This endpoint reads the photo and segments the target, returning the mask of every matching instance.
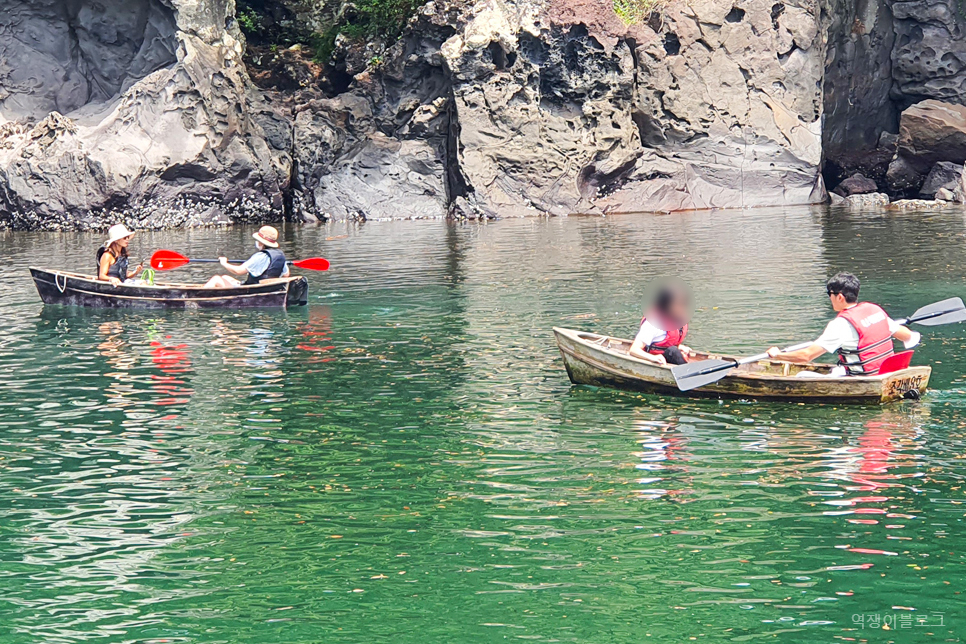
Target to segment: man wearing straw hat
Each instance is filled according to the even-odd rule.
[[[111,282],[114,286],[118,286],[124,282],[140,273],[144,266],[140,264],[133,269],[128,270],[128,247],[130,239],[135,233],[131,231],[123,224],[114,224],[108,231],[108,239],[102,247],[98,249],[96,256],[97,270],[97,279]]]
[[[242,264],[238,266],[229,263],[226,257],[220,257],[219,261],[222,267],[235,275],[247,276],[244,285],[256,284],[263,280],[289,276],[289,270],[284,254],[278,248],[278,231],[272,226],[263,226],[253,235],[258,251]],[[210,288],[232,288],[241,285],[240,281],[228,275],[219,275],[211,278],[204,286]]]

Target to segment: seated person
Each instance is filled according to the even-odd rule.
[[[832,370],[831,377],[841,377],[847,375],[875,375],[883,361],[893,354],[893,338],[903,341],[906,350],[916,346],[920,340],[920,334],[896,323],[877,305],[867,302],[858,302],[860,283],[857,277],[849,273],[839,273],[828,280],[826,289],[832,307],[838,314],[826,327],[821,336],[809,347],[784,354],[778,347],[769,348],[768,355],[774,359],[795,363],[808,363],[826,353],[838,352],[840,364]]]
[[[263,226],[252,236],[256,241],[257,252],[239,266],[230,264],[226,257],[220,257],[219,262],[226,270],[239,276],[246,275],[245,285],[258,284],[262,280],[289,276],[288,264],[282,251],[278,250],[278,231],[272,226]],[[231,288],[239,286],[243,283],[229,275],[219,275],[211,278],[204,286],[208,288]]]
[[[673,364],[677,365],[687,363],[687,357],[691,352],[690,348],[682,344],[688,332],[689,296],[683,287],[663,286],[658,292],[652,307],[642,318],[640,327],[629,351],[631,356],[661,365]]]
[[[110,227],[109,232],[109,239],[96,252],[97,274],[98,280],[111,282],[114,286],[118,286],[127,280],[139,274],[144,267],[140,264],[133,269],[128,270],[128,247],[130,239],[135,233],[127,229],[124,224],[117,224]]]

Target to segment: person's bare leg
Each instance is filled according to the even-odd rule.
[[[204,288],[230,288],[234,286],[234,284],[229,283],[225,276],[217,275],[211,278],[205,283]]]

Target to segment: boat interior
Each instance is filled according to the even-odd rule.
[[[835,365],[831,364],[814,363],[796,364],[771,360],[764,360],[753,363],[741,365],[735,369],[741,373],[752,375],[787,376],[794,376],[800,372],[807,371],[823,374],[828,374]],[[593,344],[633,359],[628,353],[633,341],[586,332],[577,332],[577,337],[589,343]],[[730,358],[738,359],[738,357],[725,354],[704,352],[695,350],[695,360]],[[669,370],[671,367],[663,367]]]
[[[203,284],[193,283],[167,282],[155,281],[154,284],[141,283],[131,284],[122,284],[120,288],[126,287],[168,289],[174,288],[179,289],[186,289],[211,290],[205,288]],[[100,283],[95,276],[64,271],[46,271],[53,275],[70,277],[71,278]],[[257,285],[250,286],[263,286],[278,283],[283,283],[299,279],[299,276],[291,275],[290,276],[270,279],[265,279]],[[243,288],[247,285],[241,285],[236,288]]]

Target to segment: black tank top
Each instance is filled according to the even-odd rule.
[[[107,272],[107,277],[114,277],[122,281],[126,280],[128,275],[128,257],[122,255],[121,257],[115,259],[115,261],[109,268]],[[109,252],[106,248],[102,247],[98,249],[96,256],[96,275],[100,273],[100,261],[105,252]],[[112,257],[114,253],[110,253]]]

